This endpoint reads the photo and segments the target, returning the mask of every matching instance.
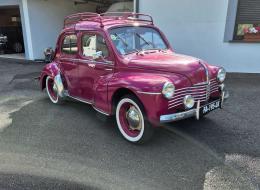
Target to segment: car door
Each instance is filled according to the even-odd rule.
[[[91,103],[95,102],[94,101],[96,90],[97,90],[95,85],[104,78],[108,75],[113,73],[114,65],[112,53],[110,51],[108,46],[102,33],[96,32],[81,32],[81,45],[78,62],[79,70],[79,82],[81,94],[81,98]],[[97,56],[99,53],[99,57]],[[105,81],[104,84],[105,86]]]
[[[61,44],[60,45],[61,48],[60,53],[61,51],[60,59],[61,71],[66,81],[68,92],[70,96],[79,96],[80,94],[78,87],[78,66],[76,60],[76,59],[78,55],[78,44],[77,35],[73,33],[66,33],[61,40]]]

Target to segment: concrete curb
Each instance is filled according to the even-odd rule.
[[[20,59],[8,58],[4,58],[0,57],[0,65],[1,63],[2,62],[10,64],[22,64],[26,65],[31,64],[37,64],[44,65],[45,63],[33,61],[31,60]]]
[[[260,79],[260,73],[227,73],[227,79],[246,79],[244,78],[249,79]]]

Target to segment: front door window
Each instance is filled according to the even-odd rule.
[[[84,34],[82,38],[82,53],[84,57],[91,59],[97,55],[98,54],[102,56],[105,59],[109,57],[109,53],[108,48],[106,44],[105,40],[101,35],[97,34]]]

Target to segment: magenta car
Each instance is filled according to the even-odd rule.
[[[64,28],[58,39],[54,57],[51,63],[45,66],[40,77],[41,88],[46,90],[51,101],[55,104],[61,103],[67,97],[92,105],[95,110],[108,116],[116,116],[117,125],[124,138],[133,143],[142,143],[151,138],[155,127],[162,126],[163,123],[173,122],[193,117],[199,119],[210,112],[223,107],[224,100],[228,98],[228,93],[225,88],[224,82],[227,74],[223,68],[210,65],[199,59],[175,53],[163,33],[154,25],[152,17],[148,15],[132,13],[117,14],[113,13],[100,14],[90,13],[81,13],[68,16],[65,20]]]

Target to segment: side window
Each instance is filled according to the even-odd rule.
[[[78,52],[77,41],[77,36],[75,35],[69,35],[65,37],[62,44],[62,48],[61,49],[64,54],[72,54],[72,55],[77,53]]]
[[[78,50],[77,41],[77,36],[75,35],[71,35],[70,38],[70,43],[71,45],[70,46],[71,50],[70,48],[71,54],[77,54]]]
[[[99,52],[102,52],[102,56],[105,58],[107,58],[109,55],[109,51],[104,38],[100,35],[96,34],[84,34],[82,38],[82,48],[83,56],[90,58],[91,58]]]
[[[66,36],[63,41],[62,46],[62,52],[66,54],[70,54],[70,36]]]

